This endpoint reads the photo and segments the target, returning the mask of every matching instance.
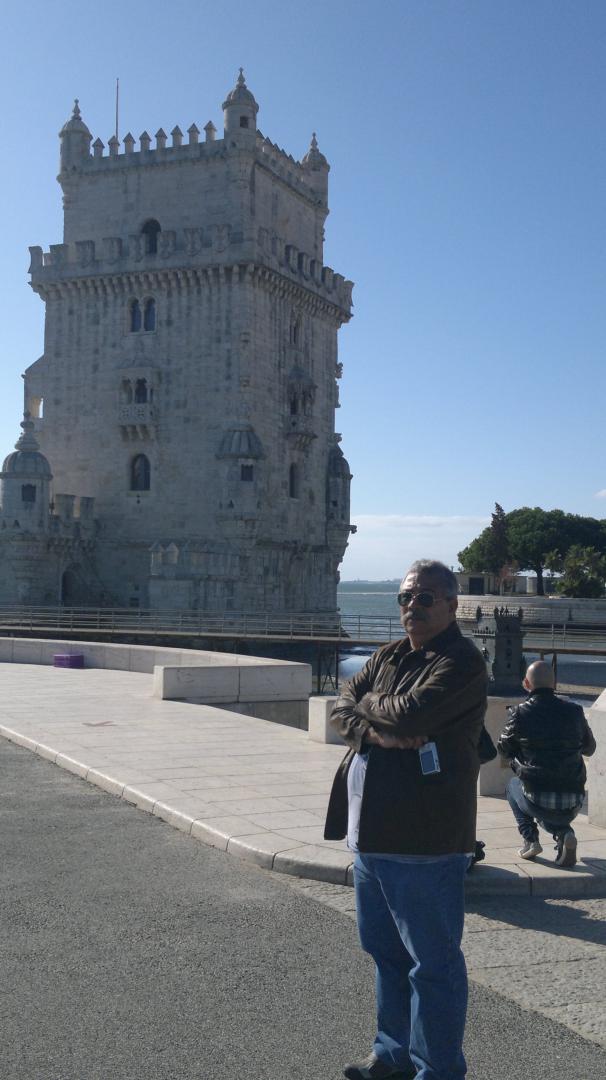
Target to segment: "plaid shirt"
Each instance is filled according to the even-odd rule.
[[[524,794],[531,802],[544,809],[553,810],[567,810],[582,806],[584,799],[584,794],[569,792],[531,791],[523,787]]]

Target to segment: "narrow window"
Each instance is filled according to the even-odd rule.
[[[158,235],[161,230],[160,224],[155,219],[149,219],[142,227],[141,232],[145,239],[145,254],[156,254],[158,249]]]
[[[130,478],[130,491],[145,491],[150,490],[150,464],[148,459],[144,454],[139,454],[133,458],[131,463]]]
[[[240,128],[247,129],[249,126],[249,118],[246,116],[242,116],[241,114],[240,119]]]
[[[292,394],[290,398],[290,416],[296,416],[298,412],[298,402],[296,394]]]
[[[301,323],[299,318],[293,321],[291,328],[291,343],[299,348],[301,341]]]
[[[252,482],[254,478],[254,469],[253,465],[247,464],[241,464],[240,475],[241,481]]]
[[[36,501],[36,489],[35,485],[30,484],[22,485],[22,502],[32,504]]]
[[[154,299],[149,299],[145,301],[144,314],[144,331],[151,331],[155,330],[156,320],[156,307]]]
[[[300,479],[299,468],[297,464],[294,463],[290,465],[289,474],[289,497],[293,499],[299,499]]]
[[[141,328],[141,310],[139,302],[137,299],[131,301],[130,308],[130,332],[138,332]]]
[[[147,383],[146,379],[142,378],[136,380],[134,399],[137,404],[146,403],[148,398],[147,389]]]
[[[121,383],[121,399],[123,404],[130,405],[133,400],[133,394],[132,385],[130,379],[123,379]]]

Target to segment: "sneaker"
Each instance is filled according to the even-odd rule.
[[[382,1061],[373,1052],[361,1062],[347,1065],[344,1070],[344,1076],[349,1080],[387,1080],[391,1078],[395,1080],[412,1080],[416,1075],[416,1069],[412,1066],[405,1070]]]
[[[526,860],[530,860],[542,853],[543,849],[538,839],[533,840],[525,840],[523,847],[519,851],[520,857]]]
[[[569,829],[559,838],[556,847],[556,864],[563,867],[569,868],[573,867],[576,863],[577,838],[573,830]]]

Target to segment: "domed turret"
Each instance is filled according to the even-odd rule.
[[[328,174],[330,167],[325,156],[321,152],[318,147],[316,133],[313,132],[309,149],[303,158],[301,163],[306,172],[306,178],[308,183],[316,192],[323,202],[327,202],[328,188]]]
[[[29,413],[25,413],[24,419],[21,425],[23,433],[15,445],[15,450],[5,458],[0,476],[0,515],[5,526],[28,529],[45,530],[48,525],[49,488],[52,475],[49,463],[45,456],[40,452],[39,445],[33,433],[34,426]]]
[[[235,87],[231,90],[223,104],[225,136],[242,135],[246,132],[256,132],[256,118],[259,107],[252,93],[246,85],[242,67],[239,74]]]
[[[61,173],[72,170],[88,159],[90,155],[90,143],[92,139],[92,135],[81,117],[78,99],[75,99],[72,116],[63,126],[59,134],[61,142],[60,155],[60,169]]]

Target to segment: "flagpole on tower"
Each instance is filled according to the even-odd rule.
[[[116,78],[116,93],[115,116],[115,136],[117,140],[119,136],[119,78]]]

